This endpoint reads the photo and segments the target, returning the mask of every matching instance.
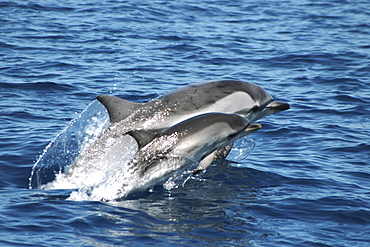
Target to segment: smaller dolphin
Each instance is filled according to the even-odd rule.
[[[122,189],[118,194],[117,198],[123,197],[130,193],[138,191],[142,191],[158,183],[167,179],[174,174],[185,170],[195,163],[195,164],[216,151],[222,149],[238,139],[248,134],[248,127],[251,126],[251,131],[258,129],[260,125],[252,125],[244,118],[235,114],[213,113],[206,113],[183,121],[165,130],[159,134],[153,134],[149,132],[140,130],[127,133],[136,139],[139,145],[139,150],[128,164],[126,172],[130,176],[129,183],[123,184]],[[210,162],[214,159],[211,157]]]

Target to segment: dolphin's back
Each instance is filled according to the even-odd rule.
[[[213,112],[236,113],[243,115],[250,111],[254,107],[258,108],[263,107],[273,101],[273,98],[264,89],[257,85],[237,80],[222,80],[218,81],[209,81],[211,82],[193,84],[170,92],[157,99],[161,101],[163,105],[170,107],[172,114],[186,115],[193,112],[198,111],[198,114]]]
[[[205,83],[199,83],[180,88],[162,96],[157,100],[161,100],[166,105],[173,105],[174,111],[178,111],[182,113],[207,108],[216,105],[228,96],[237,95],[240,97],[250,98],[251,105],[248,107],[252,108],[256,104],[258,107],[269,104],[273,99],[264,89],[257,85],[237,80],[219,80],[217,81],[212,81]],[[238,102],[242,104],[246,104],[246,102]]]
[[[205,113],[207,114],[202,114],[191,118],[177,124],[173,126],[162,132],[162,135],[170,135],[176,132],[180,133],[185,132],[189,135],[195,135],[203,129],[207,128],[216,123],[224,123],[228,125],[232,129],[236,131],[234,132],[239,132],[246,128],[250,124],[247,120],[235,114],[211,113]]]

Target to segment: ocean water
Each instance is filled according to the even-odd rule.
[[[296,0],[256,1],[82,1],[21,1],[0,1],[0,4],[0,241],[1,246],[294,246],[370,246],[370,44],[370,3],[366,0],[300,1]],[[50,142],[100,94],[109,94],[137,102],[148,101],[181,86],[214,79],[240,79],[263,86],[277,101],[289,102],[292,109],[258,120],[264,127],[251,135],[255,147],[248,157],[232,157],[212,164],[201,177],[189,179],[184,186],[168,190],[159,185],[152,190],[117,202],[79,201],[66,200],[72,190],[51,190],[29,189],[29,180],[33,166]]]

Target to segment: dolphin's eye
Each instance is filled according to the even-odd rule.
[[[256,105],[254,107],[253,105],[252,111],[254,112],[258,111],[259,107],[260,106]]]

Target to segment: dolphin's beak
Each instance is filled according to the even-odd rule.
[[[248,119],[250,122],[254,122],[257,120],[275,113],[286,110],[290,109],[290,105],[288,103],[278,102],[273,101],[264,107],[259,109],[258,111],[251,114],[248,118]]]
[[[290,109],[290,105],[288,103],[280,102],[272,101],[274,102],[269,103],[265,108],[266,110],[266,108],[271,111],[277,112],[286,110]]]
[[[262,125],[257,123],[252,123],[254,124],[250,124],[241,134],[239,138],[241,138],[250,134],[262,128]]]
[[[245,131],[246,133],[247,131],[249,135],[250,134],[262,128],[262,125],[257,123],[252,123],[254,124],[250,124]]]

